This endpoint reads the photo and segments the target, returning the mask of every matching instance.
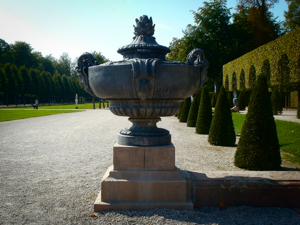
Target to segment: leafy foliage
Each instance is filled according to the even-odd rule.
[[[21,102],[21,96],[24,104],[29,102],[27,98],[30,98],[32,102],[32,97],[39,97],[41,102],[49,101],[68,102],[71,98],[73,102],[76,93],[83,97],[88,97],[89,95],[81,87],[78,81],[77,74],[75,70],[76,58],[74,63],[67,53],[63,53],[58,60],[50,55],[43,57],[40,52],[34,52],[32,47],[28,44],[26,42],[18,41],[10,45],[0,38],[0,65],[1,69],[0,76],[0,102],[5,102],[10,105],[13,102]],[[108,61],[101,53],[96,51],[92,53],[99,63],[102,63]]]
[[[230,107],[228,99],[225,90],[226,89],[222,86],[218,95],[218,97],[211,125],[209,132],[209,136],[208,139],[209,143],[213,145],[228,146],[234,146],[235,144],[236,138],[232,119]]]
[[[271,102],[268,91],[267,78],[261,75],[258,79],[251,96],[251,99],[245,121],[242,128],[241,135],[235,156],[235,165],[241,168],[252,170],[275,170],[280,168],[281,162],[280,149],[276,130],[276,126],[273,115]]]
[[[287,2],[288,6],[288,11],[285,11],[284,14],[286,20],[284,23],[286,30],[289,31],[296,30],[294,29],[300,28],[300,0],[284,0]]]
[[[200,104],[197,117],[196,129],[196,133],[199,134],[208,134],[210,129],[212,117],[212,110],[210,98],[208,90],[206,86],[204,86],[202,90]]]

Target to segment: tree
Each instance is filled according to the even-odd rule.
[[[286,31],[291,31],[296,29],[300,27],[300,0],[284,0],[287,2],[288,6],[288,11],[285,11],[284,14],[286,20],[284,23],[284,24]]]
[[[190,127],[196,127],[197,116],[198,112],[199,106],[201,95],[201,91],[200,91],[193,96],[193,100],[189,111],[187,122],[187,126]]]
[[[15,44],[11,45],[11,53],[13,57],[13,61],[16,66],[19,67],[24,66],[28,68],[36,68],[37,66],[37,62],[34,57],[32,53],[33,49],[30,45],[25,42],[20,41],[16,41]]]
[[[214,145],[227,146],[233,146],[235,145],[236,137],[233,123],[232,118],[229,102],[226,93],[225,88],[222,86],[218,95],[218,97],[210,129],[209,134],[208,140],[210,144]]]
[[[270,101],[268,90],[267,80],[266,76],[260,75],[258,79],[251,96],[251,99],[245,121],[243,125],[239,142],[235,156],[235,165],[241,168],[252,170],[275,170],[280,168],[281,163],[280,148],[277,135],[275,121],[273,116],[271,100]]]
[[[198,134],[209,134],[210,126],[211,126],[212,114],[212,110],[211,103],[208,90],[206,86],[204,86],[202,90],[200,104],[197,117],[196,132]]]
[[[7,43],[2,39],[0,39],[0,65],[3,65],[7,63],[12,63],[12,59],[10,45]]]
[[[31,68],[29,71],[30,77],[31,79],[30,84],[31,82],[30,87],[31,87],[30,90],[31,97],[35,96],[38,97],[38,95],[40,91],[41,90],[39,90],[41,86],[40,85],[38,76],[39,76],[40,71],[36,69]],[[32,102],[32,97],[31,99],[31,104]]]
[[[8,63],[4,65],[4,72],[7,79],[6,98],[7,96],[7,107],[8,105],[9,98],[10,96],[14,96],[17,94],[18,90],[18,74],[17,68],[12,64]]]
[[[55,69],[59,75],[60,73],[61,77],[62,75],[71,76],[71,59],[68,54],[69,53],[63,53],[55,64]]]
[[[187,119],[189,112],[191,104],[191,98],[189,97],[187,98],[186,98],[183,104],[183,106],[181,110],[182,110],[180,114],[180,122],[187,122]]]
[[[28,69],[24,66],[23,65],[20,69],[20,76],[22,77],[23,81],[23,94],[22,92],[23,98],[23,103],[25,107],[25,95],[31,93],[29,92],[30,90],[30,77]]]
[[[94,51],[90,54],[92,54],[95,59],[96,59],[99,64],[105,63],[106,62],[110,60],[104,56],[101,52]]]
[[[282,33],[280,24],[273,18],[273,14],[268,10],[273,7],[275,3],[278,3],[278,0],[239,0],[237,8],[238,14],[241,10],[248,15],[247,16],[250,26],[250,32],[254,38],[253,42],[254,46],[252,47],[256,48],[273,40],[280,36]]]
[[[231,36],[233,33],[230,26],[230,10],[226,6],[226,0],[214,0],[209,2],[203,2],[204,6],[199,8],[197,12],[193,12],[194,16],[195,26],[189,24],[184,31],[184,37],[180,39],[174,39],[170,45],[171,52],[168,55],[168,59],[178,61],[185,62],[185,58],[192,49],[199,47],[205,52],[207,58],[210,63],[210,67],[208,69],[208,76],[212,79],[216,81],[222,77],[222,65],[235,58],[231,55],[232,51],[230,51],[232,46],[231,41]]]
[[[5,73],[3,69],[1,67],[0,70],[0,95],[3,95],[7,93],[8,89],[7,90],[7,85],[8,81]]]

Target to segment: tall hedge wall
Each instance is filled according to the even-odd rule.
[[[277,85],[291,83],[300,83],[300,28],[295,30],[244,55],[224,65],[223,66],[223,82],[225,87],[229,87],[227,91],[234,91],[234,89],[242,90],[241,84],[244,82],[240,77],[245,75],[245,87],[252,90],[253,78],[249,75],[255,71],[256,71],[256,76],[267,71],[270,71],[270,85]],[[280,70],[285,70],[288,66],[288,72]],[[283,63],[283,67],[279,65]],[[269,68],[265,67],[269,64]]]

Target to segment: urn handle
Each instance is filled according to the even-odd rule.
[[[199,87],[197,91],[195,92],[198,92],[203,86],[207,81],[207,71],[209,64],[208,60],[205,59],[205,55],[202,49],[198,48],[195,48],[189,53],[186,60],[188,65],[192,65],[201,67],[200,74],[200,78],[201,76]]]
[[[80,82],[80,83],[88,93],[94,97],[96,97],[91,88],[90,89],[89,80],[88,67],[96,65],[98,65],[98,63],[96,59],[94,58],[92,54],[86,52],[86,53],[80,56],[77,62],[77,66],[76,69],[79,74]]]

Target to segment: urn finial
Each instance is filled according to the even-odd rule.
[[[154,30],[155,24],[153,25],[152,17],[151,16],[149,20],[148,17],[149,16],[144,15],[140,17],[138,21],[138,19],[134,20],[136,21],[136,26],[133,25],[134,29],[134,34],[137,36],[143,35],[152,36],[154,34]]]

